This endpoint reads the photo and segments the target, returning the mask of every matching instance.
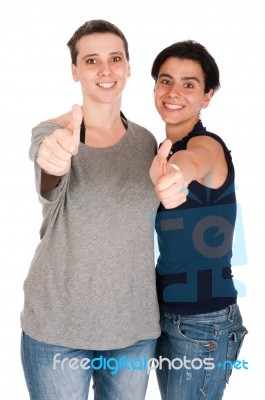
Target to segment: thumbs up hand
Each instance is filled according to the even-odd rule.
[[[177,166],[167,161],[168,156],[170,152],[172,146],[172,142],[168,139],[166,139],[161,146],[157,154],[154,159],[150,169],[150,176],[152,181],[155,186],[155,191],[160,201],[166,209],[170,209],[174,208],[178,206],[186,201],[188,192],[184,178],[183,174]]]
[[[80,106],[74,105],[72,109],[72,114],[71,121],[67,127],[63,129],[57,129],[50,135],[45,138],[39,148],[37,162],[38,164],[46,174],[56,176],[63,176],[70,170],[72,156],[77,154],[80,141],[80,128],[82,121],[82,110]]]

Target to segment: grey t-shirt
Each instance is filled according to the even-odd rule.
[[[156,142],[151,132],[128,120],[128,128],[122,139],[115,145],[104,148],[92,148],[80,142],[78,154],[72,158],[71,169],[61,180],[58,186],[44,198],[40,193],[40,168],[36,162],[38,148],[45,137],[61,126],[46,120],[33,129],[30,157],[35,163],[36,185],[40,200],[43,206],[43,221],[40,232],[40,242],[37,248],[24,284],[25,301],[21,317],[22,328],[28,335],[37,340],[68,347],[98,350],[103,350],[127,347],[139,340],[155,338],[159,336],[160,332],[155,280],[153,231],[154,219],[159,202],[155,195],[153,186],[149,176],[149,169],[156,150]]]

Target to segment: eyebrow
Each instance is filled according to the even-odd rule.
[[[182,77],[181,80],[185,81],[190,80],[194,80],[198,82],[198,83],[202,83],[201,82],[197,77],[191,76],[187,76],[189,77]],[[163,78],[163,77],[171,79],[175,79],[174,78],[172,75],[164,73],[163,73],[159,75],[159,78]]]
[[[85,59],[91,57],[100,56],[100,54],[98,53],[93,53],[85,55],[82,59]],[[117,51],[109,53],[109,55],[115,55],[124,56],[124,54],[123,53],[119,51]]]
[[[183,80],[194,80],[198,82],[198,83],[202,82],[196,77],[191,76],[189,77],[184,77],[180,79]]]

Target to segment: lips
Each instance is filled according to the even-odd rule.
[[[180,110],[184,108],[184,106],[176,104],[167,103],[163,103],[166,108],[170,110]]]
[[[101,82],[96,84],[98,85],[98,86],[104,89],[109,89],[113,87],[116,83],[117,82]]]

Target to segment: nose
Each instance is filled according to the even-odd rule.
[[[176,97],[180,97],[181,93],[179,86],[176,84],[174,84],[170,86],[169,93],[168,93],[170,97],[174,98]]]
[[[102,62],[101,65],[100,72],[99,70],[100,75],[105,76],[107,76],[111,74],[112,73],[111,68],[108,62],[106,61],[104,62]]]

